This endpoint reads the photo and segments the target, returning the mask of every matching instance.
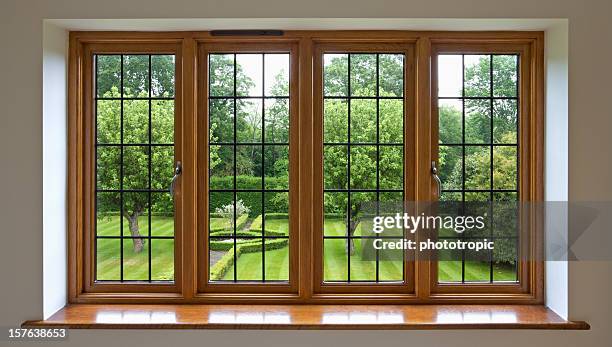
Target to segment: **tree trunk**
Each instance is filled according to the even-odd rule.
[[[354,240],[350,237],[354,236],[354,234],[359,224],[359,221],[356,216],[355,212],[354,215],[352,210],[349,222],[348,235],[346,246],[346,251],[351,254],[349,255],[354,255],[355,251],[355,249]]]
[[[133,238],[133,248],[135,253],[139,253],[143,250],[144,246],[144,240],[141,236],[139,232],[138,218],[140,214],[139,213],[135,213],[131,215],[125,215],[128,220],[130,233]]]

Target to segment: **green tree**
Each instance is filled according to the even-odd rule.
[[[324,188],[329,189],[347,189],[349,183],[347,177],[348,155],[351,163],[350,189],[376,189],[377,160],[378,161],[380,189],[401,189],[403,177],[403,151],[401,147],[381,147],[380,155],[376,153],[377,108],[379,112],[379,142],[402,144],[403,140],[403,104],[401,100],[381,100],[377,106],[377,100],[367,99],[353,99],[350,106],[351,122],[350,140],[348,133],[348,103],[344,100],[327,99],[324,106],[324,141],[330,143],[369,143],[373,145],[356,145],[351,147],[351,153],[347,153],[347,147],[339,145],[324,146]],[[378,60],[379,81],[376,80],[377,60],[375,54],[352,54],[350,66],[350,92],[348,72],[349,67],[347,55],[330,56],[325,64],[324,75],[324,95],[334,96],[376,96],[378,83],[378,96],[403,96],[403,59],[401,55],[380,54]],[[353,236],[359,225],[361,211],[364,203],[376,201],[376,195],[372,193],[351,193],[350,206],[347,206],[349,197],[345,194],[330,193],[325,195],[325,214],[347,214],[347,236]],[[399,200],[402,196],[381,194],[381,200]],[[347,242],[347,251],[354,253],[354,242],[350,238]]]
[[[172,176],[174,157],[173,148],[168,146],[146,146],[149,142],[149,100],[125,100],[122,105],[120,100],[98,100],[96,113],[97,141],[102,144],[121,144],[121,114],[123,118],[123,144],[133,144],[122,149],[118,146],[97,147],[97,182],[99,188],[117,190],[121,188],[128,190],[149,189],[149,156],[151,161],[151,180],[150,184],[152,189],[167,189]],[[145,55],[123,57],[123,96],[145,98],[149,96],[149,87],[152,96],[169,97],[174,96],[174,56],[151,56],[151,86],[149,86],[149,57]],[[149,194],[145,192],[125,192],[122,197],[119,193],[99,193],[97,197],[97,212],[102,216],[118,212],[126,219],[130,234],[133,238],[133,247],[135,252],[142,252],[145,243],[140,231],[139,218],[149,210],[160,213],[171,213],[173,206],[172,200],[169,194],[151,194],[151,203],[149,207]],[[174,142],[174,102],[170,100],[152,100],[150,110],[152,123],[151,136],[152,142],[159,144],[170,144]],[[121,56],[98,56],[97,76],[98,96],[106,98],[119,98],[121,94]],[[120,182],[121,176],[121,151],[123,151],[123,183]]]

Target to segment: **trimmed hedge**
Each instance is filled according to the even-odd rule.
[[[234,264],[234,258],[233,243],[229,243],[232,245],[227,252],[210,270],[210,280],[221,280],[227,272]],[[262,246],[261,242],[247,242],[242,244],[237,245],[236,252],[236,259],[238,259],[242,253],[250,253],[262,251]],[[265,250],[271,250],[280,249],[288,245],[288,239],[275,239],[273,240],[266,240],[265,245]]]
[[[288,209],[288,193],[265,193],[265,204],[268,212],[286,212]],[[250,218],[262,214],[261,193],[253,192],[255,193],[238,193],[237,199],[242,200],[246,206],[251,209]],[[225,205],[233,203],[233,193],[221,192],[210,192],[209,209],[213,214],[216,209]],[[261,177],[245,176],[236,176],[236,184],[241,189],[261,189]],[[223,176],[221,177],[210,177],[210,189],[233,189],[233,176]],[[265,177],[266,189],[287,189],[287,178]]]
[[[237,218],[236,229],[238,230],[242,229],[246,225],[248,220],[248,216],[247,214],[243,214]],[[211,235],[213,232],[228,231],[228,229],[223,227],[218,227],[216,228],[212,228],[210,229]],[[211,215],[211,218],[223,218],[221,217],[212,217]]]

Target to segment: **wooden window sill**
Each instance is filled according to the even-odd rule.
[[[544,306],[538,305],[329,305],[125,305],[102,305],[76,304],[67,306],[45,320],[34,320],[23,322],[22,327],[63,327],[77,329],[281,329],[343,330],[356,329],[420,330],[443,329],[537,329],[560,330],[590,330],[588,323],[580,321],[566,321]]]

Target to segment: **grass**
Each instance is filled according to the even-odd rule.
[[[174,265],[174,240],[151,240],[151,245],[147,239],[143,251],[139,253],[134,253],[132,239],[123,239],[124,260],[123,264],[124,280],[148,280],[149,276],[148,252],[150,246],[152,255],[151,280],[172,280]],[[346,251],[346,240],[326,239],[324,245],[324,280],[329,281],[346,281],[348,277],[348,261]],[[97,280],[120,280],[120,259],[121,241],[117,239],[97,239]],[[288,247],[265,252],[265,276],[267,280],[287,280],[289,269],[289,254]],[[262,280],[262,252],[242,254],[236,263],[238,280]],[[351,257],[351,280],[376,280],[376,260],[363,260],[361,254],[361,242],[355,240],[355,252]],[[379,281],[396,281],[403,279],[403,268],[401,260],[384,260],[385,256],[381,253],[379,265]],[[465,262],[465,281],[490,281],[490,266],[488,262]],[[461,261],[441,261],[438,267],[440,281],[447,282],[461,281],[462,271]],[[151,236],[173,236],[174,221],[171,217],[151,216]],[[120,224],[118,215],[98,219],[97,232],[98,236],[119,236]],[[495,281],[515,281],[516,277],[514,266],[507,264],[494,264],[493,275]],[[345,236],[345,225],[342,219],[326,219],[324,228],[326,236]],[[288,232],[288,221],[284,219],[268,219],[266,223],[266,229]],[[141,235],[148,236],[148,217],[139,218]],[[227,222],[220,218],[212,218],[211,225],[222,226]],[[224,275],[224,280],[233,280],[233,267]],[[124,219],[124,236],[130,236],[129,229]],[[354,235],[362,236],[361,226]],[[251,225],[252,229],[258,225]]]
[[[123,268],[124,280],[149,280],[149,247],[151,247],[151,281],[161,281],[174,280],[174,239],[159,239],[145,240],[144,249],[138,253],[134,252],[132,239],[123,239]],[[121,268],[121,239],[97,239],[97,255],[96,280],[119,280]],[[120,216],[110,216],[97,219],[97,236],[120,236]],[[151,236],[173,236],[174,219],[170,217],[160,216],[151,216]],[[144,216],[139,218],[140,235],[147,236],[149,232],[148,217]],[[124,219],[123,236],[130,236],[129,227]]]

